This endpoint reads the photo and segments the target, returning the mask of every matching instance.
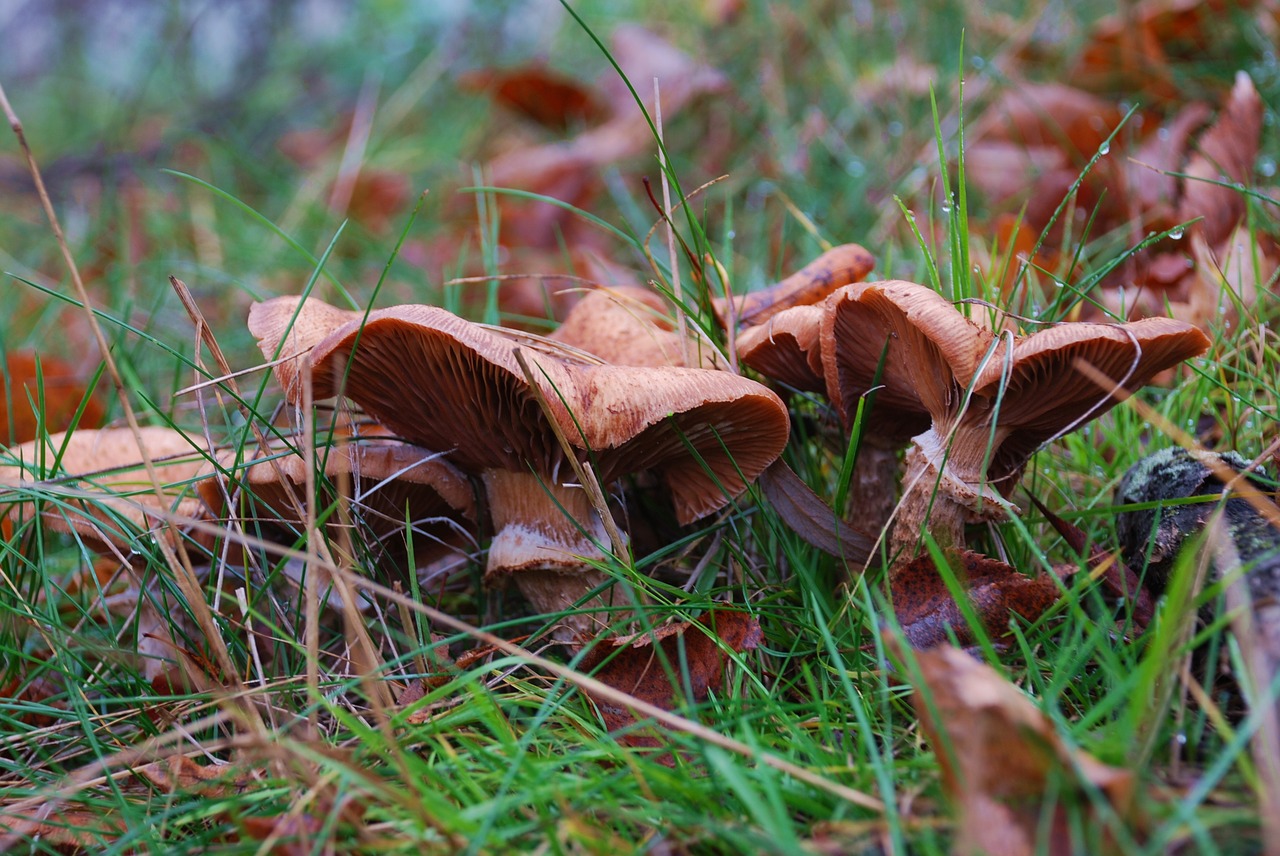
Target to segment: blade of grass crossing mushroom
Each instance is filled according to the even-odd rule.
[[[41,173],[27,141],[22,123],[12,108],[4,88],[0,84],[0,105],[22,150],[43,208],[71,277],[73,285],[97,344],[104,363],[115,387],[127,422],[138,443],[149,479],[158,499],[163,503],[164,495],[152,461],[143,444],[137,417],[129,401],[121,373],[93,310],[93,306],[43,181]],[[227,679],[233,682],[238,690],[242,687],[225,641],[197,579],[176,525],[170,520],[168,524],[177,550],[162,537],[155,540],[194,613],[198,624],[207,637],[215,656]],[[252,704],[243,707],[254,726],[260,731],[265,728],[261,715]]]
[[[562,430],[524,355],[523,349],[518,348],[512,351],[525,376],[526,380],[559,444],[599,516],[610,538],[614,555],[624,560],[627,555],[627,544],[609,510],[604,495],[594,471],[588,463],[581,462]],[[562,396],[561,401],[567,405]]]
[[[687,322],[683,299],[679,262],[675,252],[675,238],[674,229],[669,215],[664,217],[666,227],[667,245],[673,291],[675,299],[676,327],[681,344],[683,361],[686,366],[694,366],[687,329]],[[668,165],[664,143],[659,80],[655,77],[653,81],[655,104],[655,131],[658,142],[658,152],[664,212],[671,211],[670,188],[668,178]]]

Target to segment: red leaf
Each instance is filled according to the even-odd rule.
[[[696,623],[669,624],[656,629],[653,634],[606,641],[592,648],[583,659],[583,671],[600,666],[594,677],[612,687],[665,710],[672,710],[681,698],[691,705],[704,701],[709,692],[720,689],[727,662],[726,649],[740,652],[758,647],[763,635],[759,623],[749,613],[720,609]],[[632,710],[613,701],[592,697],[609,730],[615,732],[634,726],[637,720]],[[630,746],[656,748],[666,746],[666,740],[655,729],[633,730],[618,736],[619,741]],[[679,686],[670,683],[673,672]]]
[[[1058,581],[1050,575],[1025,576],[1009,565],[971,551],[965,551],[956,556],[961,564],[956,571],[967,588],[971,604],[989,635],[999,638],[1008,635],[1010,617],[1015,614],[1028,621],[1035,621],[1059,599],[1061,590]],[[907,639],[913,648],[926,649],[947,642],[949,627],[961,645],[975,644],[977,640],[962,611],[936,568],[930,555],[925,552],[895,573],[891,583],[891,595],[895,613]]]

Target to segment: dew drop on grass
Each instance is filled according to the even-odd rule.
[[[1169,237],[1174,240],[1178,240],[1182,239],[1184,235],[1184,228],[1180,226],[1169,231]]]
[[[1276,174],[1277,168],[1276,160],[1271,157],[1262,157],[1258,163],[1257,168],[1258,173],[1264,177],[1272,177]]]
[[[1109,155],[1110,147],[1110,141],[1103,141],[1103,143],[1099,146],[1098,151],[1099,155],[1104,156]]]

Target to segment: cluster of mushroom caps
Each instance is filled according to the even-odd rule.
[[[9,450],[18,465],[0,469],[0,484],[24,485],[59,453],[62,471],[76,476],[100,468],[104,446],[124,444],[124,458],[141,461],[140,441],[151,458],[184,458],[158,473],[181,503],[163,513],[298,524],[310,516],[298,489],[317,470],[341,498],[324,507],[320,522],[341,538],[356,525],[384,549],[379,561],[420,564],[489,532],[485,580],[514,583],[540,613],[562,615],[552,637],[572,645],[621,629],[634,606],[610,569],[611,558],[627,559],[627,536],[615,519],[620,479],[642,471],[663,485],[682,525],[723,509],[781,455],[791,430],[787,405],[768,387],[730,371],[734,363],[702,335],[677,333],[656,293],[638,288],[601,289],[584,298],[555,333],[545,338],[470,322],[434,306],[406,305],[368,311],[338,309],[314,299],[284,296],[253,305],[248,322],[296,414],[296,430],[246,455],[244,443],[219,456],[193,455],[191,440],[167,429],[144,429],[145,435],[84,431]],[[1046,443],[1099,415],[1159,373],[1207,350],[1208,339],[1189,324],[1159,317],[1124,324],[1064,323],[1021,336],[997,313],[981,310],[974,321],[936,291],[906,281],[863,282],[874,261],[860,246],[840,246],[764,293],[716,302],[720,323],[736,333],[736,358],[786,390],[826,394],[847,430],[859,430],[859,454],[851,492],[856,527],[873,534],[887,527],[894,568],[915,557],[926,530],[944,547],[964,547],[966,524],[1002,519],[1014,509],[1009,497],[1031,455]],[[128,527],[153,525],[160,496],[138,503],[85,503],[72,528],[118,553]],[[315,449],[317,469],[301,441],[313,401],[338,400],[337,443]],[[898,456],[905,446],[906,475],[900,478]],[[106,477],[97,483],[105,492],[120,486]]]

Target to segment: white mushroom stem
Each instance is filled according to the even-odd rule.
[[[915,556],[923,533],[927,529],[941,547],[964,547],[964,526],[968,523],[1005,520],[1012,506],[1003,496],[985,484],[985,465],[989,457],[987,448],[997,448],[1007,432],[997,427],[994,440],[988,426],[956,430],[949,444],[935,426],[914,438],[906,457],[907,467],[903,495],[894,525],[891,543],[891,555],[900,556],[899,564]]]
[[[569,610],[589,591],[607,581],[608,575],[591,564],[607,559],[600,547],[609,545],[609,536],[586,491],[577,485],[555,484],[533,473],[491,469],[482,473],[494,530],[486,568],[486,580],[510,578],[539,613],[554,613]],[[592,611],[612,605],[611,591],[576,608],[580,611],[563,619],[553,638],[560,642],[573,643],[599,634],[603,629],[626,619],[614,613]]]

